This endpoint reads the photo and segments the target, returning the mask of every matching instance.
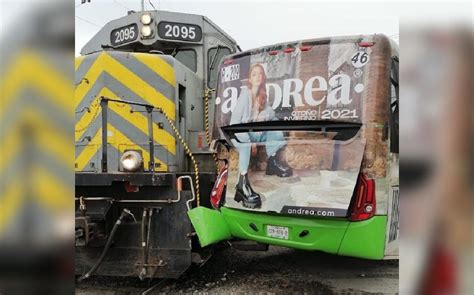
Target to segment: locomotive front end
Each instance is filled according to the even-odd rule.
[[[209,80],[208,59],[217,59],[224,46],[237,50],[233,40],[203,16],[157,11],[135,12],[107,24],[85,45],[76,61],[75,113],[76,117],[75,131],[76,271],[81,281],[95,274],[110,276],[138,276],[142,278],[178,278],[195,261],[203,261],[202,254],[187,213],[193,207],[211,205],[200,201],[199,195],[210,195],[216,169],[211,155],[203,141],[205,108],[203,96]],[[215,53],[206,58],[203,51],[218,48]]]

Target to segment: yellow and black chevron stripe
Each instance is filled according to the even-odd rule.
[[[102,129],[100,98],[102,96],[115,99],[146,103],[162,108],[174,122],[176,114],[176,106],[175,102],[176,84],[173,61],[171,57],[142,53],[102,52],[77,58],[75,66],[75,113],[76,117],[75,130],[75,171],[100,171],[100,159],[102,151],[101,133]],[[107,131],[108,135],[108,171],[117,171],[119,167],[119,157],[127,149],[141,150],[144,158],[145,169],[149,171],[148,132],[147,115],[144,108],[131,105],[109,102]],[[153,112],[153,132],[155,148],[154,152],[156,165],[155,171],[169,171],[171,166],[177,166],[176,147],[176,140],[168,123],[161,113]]]
[[[72,212],[74,204],[71,197],[74,196],[74,175],[72,169],[74,149],[71,143],[73,122],[73,102],[67,98],[73,96],[73,69],[70,63],[52,56],[48,53],[30,50],[25,50],[12,55],[8,60],[0,76],[0,241],[13,241],[26,235],[25,228],[45,238],[52,232],[51,225],[58,221],[58,216],[68,215]]]

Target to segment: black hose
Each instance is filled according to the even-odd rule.
[[[150,243],[150,238],[151,228],[152,222],[153,208],[150,208],[149,215],[147,231],[147,236],[146,253],[145,260],[147,264],[148,262],[149,251]]]
[[[143,280],[146,275],[146,247],[147,243],[146,232],[147,210],[147,208],[143,208],[143,213],[141,225],[141,237],[142,245],[141,243],[142,249],[142,269],[139,275],[139,279]]]
[[[143,255],[143,263],[142,270],[139,275],[140,280],[144,280],[147,274],[147,268],[149,252],[150,241],[151,221],[152,223],[153,208],[150,208],[148,214],[148,226],[146,226],[146,240],[142,245],[144,250]],[[142,224],[142,241],[145,236],[145,230],[144,221]],[[146,217],[146,214],[144,214],[144,217]]]
[[[92,268],[85,274],[78,279],[78,283],[88,278],[95,272],[102,262],[106,255],[112,243],[113,238],[118,228],[118,227],[129,213],[128,209],[124,209],[120,216],[115,223],[103,250],[99,258]]]

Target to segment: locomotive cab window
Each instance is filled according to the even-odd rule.
[[[197,68],[197,64],[196,53],[194,50],[190,49],[186,49],[184,50],[179,50],[174,57],[183,64],[194,72],[196,72]]]
[[[223,57],[224,57],[232,53],[232,52],[229,48],[221,46],[217,46],[208,50],[208,87],[212,89],[216,88],[217,84],[218,76],[218,66]]]
[[[191,49],[179,49],[174,48],[170,49],[167,49],[162,51],[166,54],[172,55],[173,57],[184,65],[192,71],[195,72],[197,71],[197,55],[195,50]]]

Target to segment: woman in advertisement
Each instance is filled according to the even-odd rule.
[[[240,133],[235,136],[239,142],[233,140],[234,145],[237,147],[239,154],[239,179],[236,188],[236,193],[234,199],[237,202],[242,201],[244,207],[253,208],[253,209],[260,208],[262,204],[260,195],[256,192],[252,188],[248,178],[248,170],[251,155],[255,156],[257,153],[257,143],[261,142],[265,145],[268,161],[266,171],[266,175],[276,175],[280,177],[290,177],[292,174],[292,170],[285,161],[280,161],[279,152],[287,145],[282,131],[264,131],[262,132],[256,132]],[[275,114],[267,98],[266,87],[266,77],[264,67],[260,64],[254,64],[250,67],[247,84],[247,88],[243,88],[237,101],[235,108],[232,112],[230,124],[237,124],[253,122],[270,121],[275,119]]]

